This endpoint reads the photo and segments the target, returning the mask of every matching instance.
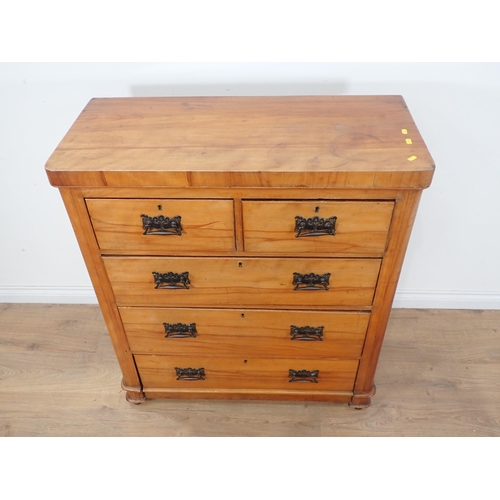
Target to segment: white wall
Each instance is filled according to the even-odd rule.
[[[500,242],[498,216],[500,212],[500,156],[498,149],[500,130],[500,64],[382,63],[264,64],[169,64],[165,63],[81,64],[0,64],[0,169],[2,176],[0,191],[0,302],[95,302],[88,276],[67,216],[57,190],[48,184],[43,165],[90,98],[110,96],[345,94],[402,94],[437,165],[433,185],[424,192],[398,289],[396,307],[500,308]]]

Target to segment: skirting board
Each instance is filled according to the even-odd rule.
[[[500,309],[500,292],[441,291],[398,290],[393,304],[395,308],[422,308],[445,309]],[[50,287],[34,286],[30,287],[12,286],[0,287],[0,303],[45,303],[68,304],[96,304],[97,300],[92,287]]]
[[[76,287],[61,287],[39,286],[5,286],[0,288],[0,303],[43,303],[66,304],[97,304],[97,299],[93,288],[88,286]]]
[[[496,310],[500,309],[500,292],[453,291],[426,291],[404,290],[397,290],[393,306],[394,308],[439,309],[465,309],[488,310]]]

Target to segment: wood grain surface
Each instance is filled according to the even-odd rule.
[[[125,98],[92,99],[47,162],[45,169],[53,186],[160,186],[181,187],[196,186],[227,187],[246,186],[268,187],[325,186],[365,188],[426,188],[431,182],[434,164],[401,96],[289,96],[285,97],[229,97]],[[406,138],[411,138],[412,144],[406,144]]]
[[[137,355],[135,358],[146,396],[151,389],[164,388],[170,389],[191,390],[215,389],[219,393],[223,393],[225,389],[260,389],[264,392],[275,389],[285,391],[352,391],[358,364],[358,360],[341,360],[331,361],[312,359],[289,360],[285,359],[263,359],[248,357],[243,358],[145,355]],[[204,369],[205,376],[204,380],[179,380],[176,374],[176,368]],[[290,370],[299,371],[304,370],[312,372],[318,370],[317,382],[290,382],[289,374]]]
[[[140,383],[135,365],[116,307],[114,303],[113,294],[109,281],[103,278],[106,274],[105,268],[100,255],[95,238],[95,234],[89,219],[84,199],[77,190],[59,189],[62,197],[77,239],[103,315],[117,358],[122,370],[124,384],[133,387],[138,387]]]
[[[281,308],[307,308],[311,307],[329,309],[347,306],[371,306],[381,261],[380,259],[316,259],[238,258],[130,257],[102,257],[115,295],[116,303],[122,306],[140,306],[187,307],[191,306]],[[294,290],[293,282],[294,272],[305,274],[313,273],[321,275],[331,273],[329,289]],[[165,273],[189,273],[190,289],[156,289],[152,272]]]
[[[128,404],[120,387],[121,374],[98,306],[78,305],[2,304],[0,310],[0,436],[496,436],[500,436],[500,380],[497,373],[500,360],[500,311],[420,310],[392,310],[376,376],[377,394],[370,409],[357,411],[344,404],[265,401],[152,400],[138,406]]]
[[[246,251],[269,254],[284,253],[300,255],[357,256],[377,256],[382,257],[385,249],[394,202],[386,202],[273,201],[272,201],[257,200],[253,201],[243,201],[244,246]],[[336,217],[334,235],[308,236],[298,235],[295,231],[297,215],[307,220],[317,218],[325,219]]]
[[[346,312],[288,311],[220,309],[175,309],[128,307],[119,307],[120,313],[130,346],[134,354],[160,354],[206,356],[246,356],[279,358],[360,358],[369,318],[369,313]],[[292,325],[297,327],[310,326],[316,328],[323,325],[322,341],[292,340],[290,330]],[[164,322],[174,325],[179,323],[196,325],[196,338],[166,338]]]
[[[232,200],[212,200],[125,199],[87,199],[86,202],[100,249],[108,253],[118,250],[134,254],[147,255],[154,251],[166,254],[200,251],[210,252],[235,250],[234,227],[234,212]],[[171,218],[177,216],[181,217],[181,235],[162,235],[155,233],[144,234],[142,214],[152,217],[162,216]]]

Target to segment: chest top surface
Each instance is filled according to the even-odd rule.
[[[100,186],[123,187],[312,187],[380,189],[423,189],[430,184],[434,169],[434,163],[401,96],[290,96],[286,97],[210,97],[110,98],[91,99],[47,162],[46,169],[51,184],[58,187]]]

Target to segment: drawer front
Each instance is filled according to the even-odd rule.
[[[86,203],[98,242],[100,249],[104,252],[120,251],[136,254],[147,254],[153,252],[165,254],[197,252],[202,251],[235,251],[233,200],[137,199],[87,199]]]
[[[331,255],[342,256],[382,256],[384,252],[390,223],[394,206],[394,202],[300,201],[243,201],[244,238],[245,250],[250,252],[275,253]]]
[[[259,358],[360,358],[369,319],[369,313],[324,312],[244,310],[135,308],[121,307],[119,310],[131,349],[134,354],[160,354],[198,356],[247,356]]]
[[[123,257],[104,257],[103,259],[114,292],[117,305],[130,306],[188,307],[195,306],[278,308],[323,308],[347,306],[371,306],[381,261],[377,259],[299,259],[247,258],[243,259],[229,258]]]
[[[142,355],[136,355],[135,360],[145,391],[162,388],[189,389],[257,389],[312,390],[352,391],[358,366],[358,360],[329,361],[304,359],[296,360],[246,358],[186,357]]]

